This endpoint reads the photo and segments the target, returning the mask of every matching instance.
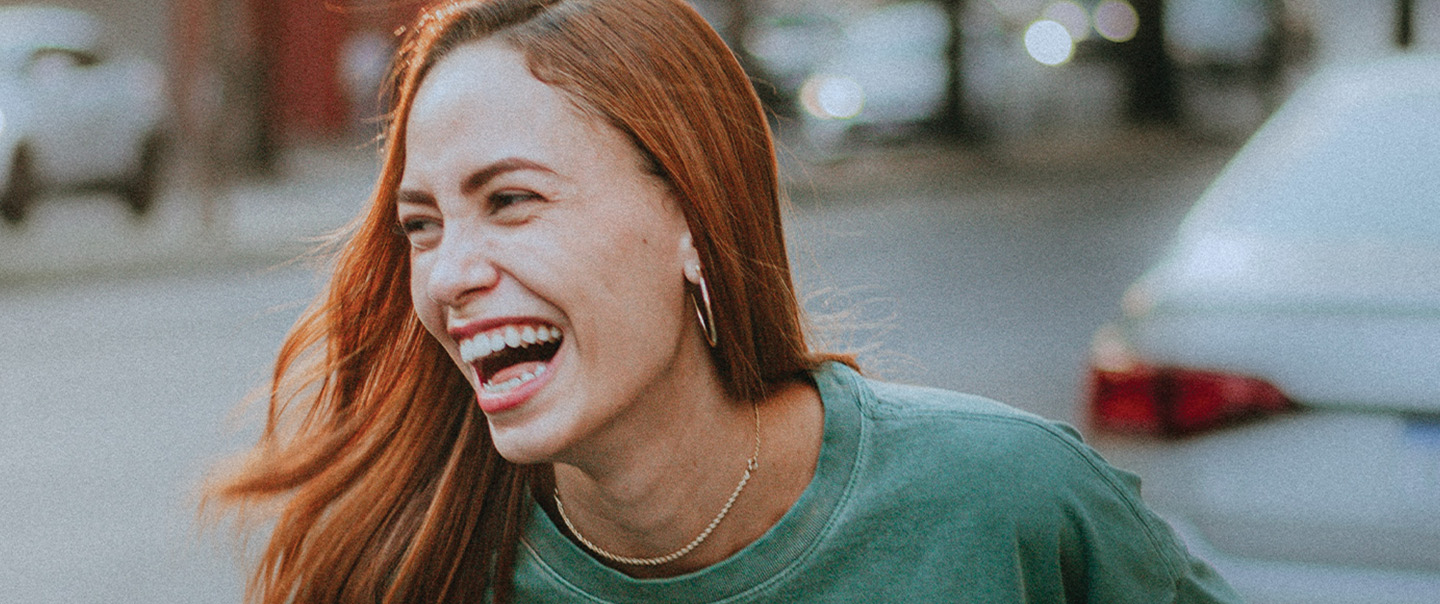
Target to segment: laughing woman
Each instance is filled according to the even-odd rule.
[[[371,204],[340,251],[330,287],[293,329],[276,364],[267,429],[248,464],[216,486],[211,499],[244,510],[273,499],[279,513],[250,585],[250,599],[262,603],[697,602],[1232,602],[1236,597],[1139,500],[1135,478],[1106,465],[1067,428],[976,397],[868,381],[844,358],[809,350],[786,259],[772,140],[760,104],[739,65],[714,32],[681,0],[497,0],[440,4],[410,28],[397,60],[383,171]]]

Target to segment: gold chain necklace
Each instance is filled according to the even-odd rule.
[[[556,486],[553,495],[559,515],[570,532],[577,540],[593,553],[608,560],[622,564],[636,566],[659,566],[684,557],[706,540],[713,531],[727,515],[736,500],[751,478],[753,471],[758,470],[758,457],[761,445],[760,434],[760,423],[757,406],[752,401],[752,410],[755,420],[755,446],[752,457],[748,460],[744,474],[724,505],[703,531],[685,546],[669,554],[650,558],[639,558],[623,556],[606,551],[583,536],[567,516]]]

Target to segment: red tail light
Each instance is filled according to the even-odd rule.
[[[1253,416],[1278,413],[1293,407],[1292,403],[1279,389],[1265,381],[1253,377],[1210,371],[1148,366],[1136,363],[1127,363],[1124,367],[1108,368],[1094,367],[1090,369],[1089,389],[1091,421],[1095,427],[1113,431],[1154,433],[1174,436],[1188,434]]]

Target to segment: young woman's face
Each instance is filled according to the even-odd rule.
[[[647,405],[670,403],[709,362],[685,288],[684,265],[697,261],[686,223],[664,180],[647,172],[639,152],[622,132],[581,112],[556,90],[532,77],[519,53],[489,41],[462,46],[440,61],[423,82],[409,116],[405,145],[406,164],[398,196],[398,219],[411,244],[411,296],[420,319],[430,333],[441,342],[474,387],[500,453],[521,463],[556,460],[588,437],[614,429],[623,418],[643,416]]]

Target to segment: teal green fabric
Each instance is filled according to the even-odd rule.
[[[980,397],[866,380],[844,365],[830,363],[814,374],[825,408],[824,438],[815,478],[791,510],[761,538],[727,560],[691,574],[656,580],[634,579],[601,564],[571,542],[537,505],[521,543],[515,580],[519,602],[699,603],[704,602],[895,602],[1147,604],[1240,602],[1229,586],[1205,564],[1188,554],[1167,525],[1140,502],[1138,478],[1108,465],[1069,428]]]

